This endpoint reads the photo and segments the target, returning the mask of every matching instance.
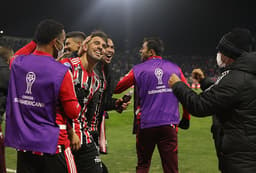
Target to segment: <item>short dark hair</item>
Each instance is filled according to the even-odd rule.
[[[101,37],[107,44],[108,35],[104,32],[100,30],[96,30],[94,31],[90,34],[91,38],[96,37]]]
[[[157,37],[147,37],[149,38],[144,38],[143,43],[146,42],[147,42],[147,47],[149,50],[152,49],[155,51],[156,55],[161,56],[164,51],[164,45],[162,40],[161,40]]]
[[[66,34],[66,38],[74,38],[72,37],[78,38],[82,40],[84,40],[86,38],[86,34],[84,32],[78,31],[71,31],[73,32],[69,32]]]
[[[42,21],[37,25],[37,27],[34,36],[34,38],[38,45],[45,45],[49,43],[55,38],[59,36],[62,32],[64,28],[64,26],[60,23],[51,19],[47,19]]]

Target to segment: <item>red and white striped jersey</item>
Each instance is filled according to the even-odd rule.
[[[89,123],[90,129],[91,132],[98,131],[97,127],[98,125],[98,120],[100,117],[98,116],[102,116],[100,114],[103,98],[103,95],[106,89],[107,85],[106,77],[105,74],[104,69],[104,65],[100,63],[101,64],[97,64],[97,65],[94,69],[95,74],[98,76],[100,84],[99,89],[95,94],[93,98],[93,105],[92,112],[88,112],[87,115],[91,120]]]
[[[91,72],[85,71],[87,70],[83,67],[80,56],[75,58],[68,58],[61,60],[61,64],[62,63],[67,66],[71,69],[73,75],[73,79],[77,97],[78,97],[79,103],[83,105],[79,117],[72,122],[72,126],[76,133],[79,137],[81,141],[81,144],[86,143],[90,143],[92,142],[92,138],[89,132],[88,120],[86,116],[87,108],[88,105],[92,98],[94,94],[94,93],[98,91],[100,86],[99,80],[97,76],[93,71]]]

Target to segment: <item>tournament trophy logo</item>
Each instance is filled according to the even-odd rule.
[[[155,75],[158,81],[158,85],[162,85],[163,84],[162,80],[163,74],[163,70],[159,68],[156,68],[155,71]]]
[[[35,82],[36,78],[36,76],[34,72],[28,72],[26,75],[26,83],[27,85],[26,92],[24,93],[28,94],[32,94],[32,91],[31,91],[33,83]]]

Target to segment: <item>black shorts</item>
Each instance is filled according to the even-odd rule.
[[[17,158],[17,173],[70,173],[77,173],[75,163],[73,159],[70,148],[66,148],[68,149],[64,149],[61,153],[51,155],[51,154],[36,155],[31,152],[28,152],[18,151]]]
[[[99,156],[99,152],[97,148],[95,143],[91,143],[87,144],[82,144],[81,148],[77,151],[73,152],[78,173],[102,173],[102,164]]]

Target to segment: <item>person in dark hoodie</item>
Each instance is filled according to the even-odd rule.
[[[219,149],[220,153],[219,157],[221,165],[221,173],[256,173],[256,93],[256,52],[254,52],[254,40],[249,30],[241,28],[236,28],[224,35],[217,46],[217,63],[219,67],[225,68],[225,70],[215,83],[203,92],[198,95],[189,88],[174,74],[172,74],[168,82],[174,93],[178,99],[192,115],[199,117],[203,117],[215,114],[219,120],[221,128]]]

